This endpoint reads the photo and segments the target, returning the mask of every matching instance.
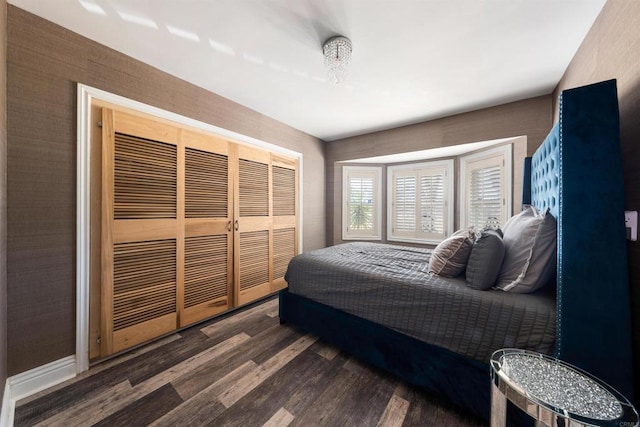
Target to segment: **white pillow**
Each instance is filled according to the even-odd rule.
[[[556,221],[547,209],[544,213],[540,213],[532,206],[512,217],[505,225],[503,240],[505,247],[505,257],[497,281],[497,288],[507,291],[518,293],[531,293],[544,286],[553,278],[556,271],[557,255],[557,231]]]

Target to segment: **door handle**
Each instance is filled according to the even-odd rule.
[[[232,220],[228,221],[226,229],[227,229],[227,231],[231,232],[232,230],[232,221],[230,221]]]
[[[239,229],[239,221],[237,220],[235,220],[235,231],[238,231]]]

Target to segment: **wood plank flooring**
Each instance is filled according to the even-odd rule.
[[[98,365],[73,379],[18,402],[15,415],[15,426],[142,426],[273,426],[481,426],[482,421],[383,372],[364,364],[313,336],[288,325],[279,325],[277,299],[271,299],[228,316],[195,326]]]

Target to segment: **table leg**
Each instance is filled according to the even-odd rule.
[[[502,427],[506,426],[506,418],[507,400],[505,395],[501,392],[492,380],[491,387],[491,420],[490,427]]]

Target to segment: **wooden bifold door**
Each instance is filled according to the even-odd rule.
[[[107,356],[265,296],[285,287],[284,274],[289,260],[298,253],[298,203],[297,196],[298,168],[297,159],[228,140],[215,135],[137,113],[100,106],[92,111],[100,115],[101,133],[100,275],[92,289],[100,307],[99,326],[91,325],[99,335],[89,352],[92,358]]]

